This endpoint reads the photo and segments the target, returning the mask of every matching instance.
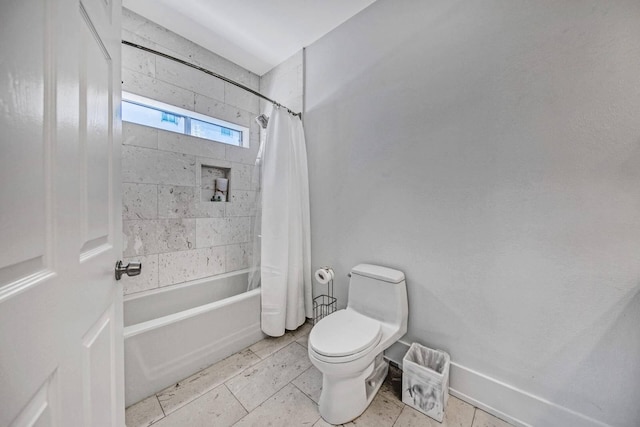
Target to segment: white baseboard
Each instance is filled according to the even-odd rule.
[[[450,369],[450,381],[449,390],[450,394],[516,426],[525,427],[611,427],[609,425],[535,395],[522,390],[478,372],[452,361]],[[384,353],[387,358],[402,368],[402,359],[410,345],[402,341],[398,341]]]

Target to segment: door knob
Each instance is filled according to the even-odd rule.
[[[123,274],[127,274],[129,276],[138,276],[141,272],[142,266],[140,262],[131,262],[125,265],[124,266],[122,261],[117,261],[115,268],[115,276],[116,280],[120,280]]]

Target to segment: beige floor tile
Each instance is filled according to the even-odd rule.
[[[286,332],[283,336],[279,337],[268,337],[256,343],[249,348],[252,352],[259,356],[261,359],[265,359],[274,353],[285,347],[295,340],[295,336],[290,332]]]
[[[248,349],[245,349],[197,373],[158,393],[158,399],[164,411],[167,415],[200,396],[218,386],[242,371],[261,360],[261,359]]]
[[[146,427],[164,417],[164,414],[158,401],[155,395],[154,395],[133,405],[126,409],[126,418],[125,422],[127,427]]]
[[[299,327],[295,330],[291,332],[297,340],[306,336],[309,334],[313,326],[314,325],[310,322],[305,322],[304,324]]]
[[[297,342],[302,345],[306,348],[308,347],[308,338],[310,333],[313,326],[312,322],[307,322],[297,329],[298,330],[293,331],[294,336],[296,341]]]
[[[385,397],[378,394],[363,414],[351,422],[345,424],[345,426],[354,427],[352,426],[375,427],[390,427],[394,424],[401,412],[402,408]]]
[[[434,425],[438,425],[439,423],[418,411],[408,406],[405,406],[393,427],[417,427],[419,426],[430,427]]]
[[[314,427],[334,427],[334,425],[327,423],[324,419],[320,418],[313,426]],[[339,425],[337,426],[341,426],[343,425]]]
[[[454,427],[464,427],[471,426],[474,416],[475,408],[470,404],[450,395],[448,401],[447,406],[445,409],[445,415],[441,426]]]
[[[308,339],[309,335],[308,334],[296,339],[296,342],[303,346],[303,347],[308,348]]]
[[[297,330],[287,332],[283,337],[264,340],[194,375],[163,391],[132,406],[126,410],[126,427],[155,426],[161,427],[240,426],[302,426],[325,427],[332,426],[320,417],[317,406],[322,388],[322,375],[309,361],[306,347],[311,324],[307,323]],[[390,427],[510,427],[511,425],[452,396],[449,397],[444,420],[440,423],[401,402],[402,373],[398,368],[390,367],[388,375],[372,403],[361,416],[343,426]]]
[[[312,426],[320,417],[316,404],[306,396],[302,392],[292,385],[288,384],[278,392],[249,414],[237,423],[236,426],[241,427],[246,427],[253,426],[257,427],[268,426]]]
[[[431,427],[471,427],[474,415],[475,407],[452,396],[450,396],[445,410],[445,414],[442,424],[424,414],[408,406],[405,406],[394,427],[416,427],[420,426]]]
[[[172,413],[155,424],[154,427],[202,427],[209,426],[224,427],[232,425],[248,413],[224,385],[221,385]]]
[[[476,408],[472,427],[510,427],[512,425],[486,412]]]
[[[389,370],[386,378],[385,379],[378,392],[378,394],[387,398],[387,399],[401,407],[404,407],[401,396],[402,390],[402,371],[394,366],[389,366]]]
[[[318,403],[322,389],[322,373],[313,365],[303,373],[291,382],[316,403]]]
[[[247,410],[251,411],[311,366],[311,363],[307,355],[306,349],[294,342],[226,382],[231,391]]]

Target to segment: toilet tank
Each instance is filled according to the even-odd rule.
[[[402,329],[406,330],[408,311],[406,285],[404,273],[400,271],[380,266],[368,264],[360,264],[352,268],[348,300],[348,307],[364,315],[383,322],[401,326]]]

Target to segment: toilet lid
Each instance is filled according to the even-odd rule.
[[[362,351],[378,343],[381,335],[381,328],[380,323],[351,310],[340,310],[322,319],[318,324],[313,327],[309,337],[309,343],[313,350],[321,355],[337,357],[351,355]]]

